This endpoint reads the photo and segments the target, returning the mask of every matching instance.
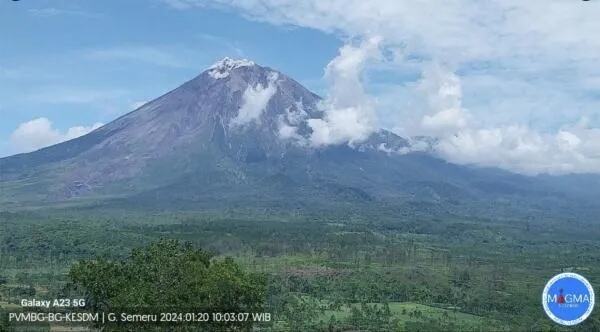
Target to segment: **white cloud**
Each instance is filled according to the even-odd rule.
[[[270,100],[277,90],[276,80],[278,79],[277,74],[273,72],[268,79],[268,82],[266,87],[259,83],[254,86],[248,86],[242,97],[242,104],[236,117],[231,120],[231,126],[243,126],[254,121],[260,121],[260,117],[267,106]]]
[[[281,139],[286,140],[293,140],[301,144],[305,143],[304,142],[304,138],[298,133],[298,128],[294,126],[289,125],[282,120],[284,119],[280,119],[278,130],[278,134]]]
[[[422,118],[421,123],[422,132],[418,134],[437,136],[455,132],[457,130],[467,127],[468,123],[469,114],[462,106],[462,90],[460,80],[455,74],[447,70],[438,64],[434,64],[424,68],[423,76],[419,84],[418,89],[425,92],[432,114],[427,114]]]
[[[435,153],[449,161],[460,164],[472,164],[481,166],[498,167],[530,175],[545,173],[553,174],[576,173],[598,173],[600,169],[600,129],[591,128],[585,120],[573,126],[564,126],[555,133],[541,133],[525,125],[514,125],[487,127],[471,120],[469,112],[462,107],[462,91],[460,78],[437,64],[426,68],[417,90],[424,92],[429,103],[429,114],[423,115],[421,122],[413,125],[412,130],[414,134],[428,134],[438,139],[431,145]]]
[[[361,76],[365,66],[369,60],[380,56],[379,44],[382,38],[372,37],[362,42],[359,46],[347,45],[341,48],[338,56],[330,62],[326,68],[325,76],[329,83],[328,94],[321,104],[325,114],[323,119],[311,119],[307,121],[313,131],[310,138],[312,146],[321,146],[333,144],[339,144],[347,142],[351,144],[365,140],[377,127],[373,101],[364,91]]]
[[[403,48],[405,52],[423,55],[452,62],[477,61],[510,57],[528,58],[536,54],[543,60],[550,57],[567,57],[576,60],[598,59],[600,54],[587,52],[600,48],[600,40],[591,33],[581,33],[585,31],[597,31],[600,25],[597,19],[600,7],[592,2],[586,3],[563,0],[549,2],[544,0],[521,1],[517,0],[497,0],[473,3],[469,0],[451,0],[441,3],[422,0],[413,1],[309,0],[163,0],[181,9],[194,7],[219,6],[229,6],[240,10],[248,17],[276,24],[290,24],[314,28],[353,37],[376,34],[384,37],[387,44],[394,44]]]
[[[585,172],[596,173],[600,170],[600,129],[590,128],[579,125],[565,128],[553,134],[544,134],[536,132],[525,126],[514,126],[484,129],[467,129],[442,139],[436,149],[441,156],[450,161],[461,164],[474,164],[484,166],[499,167],[527,174],[547,173],[552,174],[579,173]]]
[[[300,145],[305,146],[307,142],[306,138],[299,134],[298,130],[298,126],[307,121],[308,113],[304,109],[303,103],[301,102],[296,102],[294,106],[291,106],[286,109],[286,113],[279,116],[278,123],[278,134],[280,139],[285,140],[291,140]]]
[[[79,137],[88,133],[102,126],[102,123],[96,123],[90,126],[78,126],[72,127],[63,132],[53,127],[52,122],[46,118],[42,117],[20,124],[10,136],[10,141],[11,149],[16,153],[30,152],[52,145]]]
[[[419,101],[410,106],[410,115],[403,114],[402,122],[391,130],[407,138],[415,136],[425,136],[439,138],[451,136],[464,129],[476,125],[469,111],[463,107],[463,90],[460,78],[446,67],[434,62],[424,66],[421,77],[411,90],[411,97]],[[422,140],[416,140],[414,144],[421,144]],[[406,98],[405,95],[399,98]]]
[[[462,109],[458,108],[450,108],[441,111],[432,115],[427,115],[423,117],[422,123],[422,127],[428,130],[428,132],[437,133],[445,131],[451,131],[460,128],[466,127],[467,123],[465,113]]]
[[[381,36],[380,46],[386,55],[388,72],[413,67],[423,73],[421,81],[405,82],[387,90],[390,94],[377,95],[374,99],[380,107],[385,101],[386,111],[377,110],[378,122],[389,128],[396,127],[404,134],[424,134],[436,137],[438,154],[453,162],[502,167],[513,171],[529,173],[548,172],[552,173],[587,172],[599,173],[597,134],[600,121],[598,85],[600,74],[600,39],[592,31],[600,31],[600,6],[593,1],[499,0],[485,1],[453,0],[438,2],[419,0],[413,1],[363,0],[168,0],[179,9],[210,6],[234,8],[249,18],[274,24],[308,27],[336,34],[347,40],[368,40],[373,35]],[[339,89],[333,84],[330,90],[325,120],[311,120],[313,146],[350,140],[369,131],[362,121],[371,106],[356,100],[353,92],[359,91],[362,102],[371,99],[352,83],[349,90]],[[586,126],[568,125],[583,117],[591,120]],[[367,71],[380,66],[356,62]],[[336,105],[338,94],[349,101],[344,105]],[[420,101],[415,92],[425,93],[426,98]],[[342,50],[353,49],[350,41]]]

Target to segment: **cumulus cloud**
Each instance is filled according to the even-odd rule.
[[[381,37],[371,37],[357,46],[346,45],[341,48],[338,56],[329,63],[326,68],[325,76],[329,83],[328,95],[321,105],[324,111],[324,119],[309,119],[308,124],[312,130],[310,141],[313,146],[320,146],[343,143],[347,142],[351,144],[365,140],[372,133],[376,130],[376,116],[372,99],[365,92],[361,80],[361,76],[365,66],[369,60],[380,56],[379,44],[381,41]]]
[[[530,0],[496,0],[488,1],[452,0],[441,3],[429,1],[293,0],[164,0],[179,9],[210,6],[234,8],[248,18],[280,25],[293,25],[312,28],[339,35],[342,39],[367,42],[371,36],[381,36],[378,48],[385,50],[387,71],[405,76],[422,73],[421,79],[386,88],[387,93],[369,99],[351,71],[349,91],[332,85],[325,104],[326,118],[309,122],[314,132],[310,142],[315,146],[353,140],[370,132],[371,123],[381,122],[389,128],[396,127],[403,134],[426,135],[433,137],[430,141],[439,155],[453,162],[493,166],[530,174],[540,173],[599,172],[597,134],[600,121],[597,79],[600,75],[600,39],[590,31],[600,31],[600,6],[593,2]],[[377,110],[376,115],[384,118],[364,117],[372,111],[368,99],[378,101],[387,99],[386,110]],[[361,48],[349,42],[326,70],[334,68],[335,61]],[[377,68],[359,60],[353,64],[367,71]],[[586,125],[571,124],[584,117],[590,118]],[[424,102],[413,96],[419,94],[425,95]],[[348,99],[349,103],[338,103],[342,97]]]
[[[425,93],[426,98],[429,102],[429,114],[425,114],[420,122],[411,129],[418,134],[427,134],[437,138],[431,145],[433,151],[448,161],[460,164],[472,164],[481,166],[498,167],[530,175],[543,173],[554,174],[600,172],[600,129],[591,128],[585,118],[576,125],[564,126],[554,133],[541,133],[525,125],[516,124],[504,126],[486,127],[469,119],[469,112],[462,107],[462,91],[460,78],[448,70],[436,64],[424,70],[418,89]]]
[[[455,74],[436,63],[432,65],[425,67],[418,89],[424,92],[427,98],[430,109],[433,113],[424,115],[420,124],[423,132],[419,134],[426,134],[434,136],[439,136],[455,132],[460,129],[467,127],[469,115],[467,110],[463,109],[462,104],[462,90],[460,80]]]
[[[304,141],[304,139],[298,132],[298,128],[294,126],[287,124],[284,120],[280,118],[278,132],[279,137],[284,140],[288,140],[290,139],[298,141]]]
[[[474,164],[478,165],[503,168],[531,175],[542,173],[554,174],[577,173],[597,173],[600,169],[600,129],[586,127],[579,125],[566,127],[555,133],[538,133],[525,126],[514,125],[514,126],[484,129],[469,129],[460,131],[454,135],[443,138],[435,149],[441,156],[450,161],[461,164]]]
[[[10,136],[10,143],[12,150],[18,153],[30,152],[52,145],[79,137],[88,133],[102,126],[102,123],[96,123],[90,126],[77,126],[69,128],[63,132],[53,127],[52,122],[46,118],[42,117],[28,121],[19,125]]]
[[[582,31],[597,31],[600,27],[600,22],[596,19],[600,13],[600,7],[593,3],[535,0],[528,1],[512,0],[495,0],[475,3],[469,0],[452,0],[441,3],[422,0],[412,1],[362,0],[301,0],[162,0],[176,8],[182,9],[209,6],[238,8],[246,17],[275,24],[289,24],[314,28],[351,37],[377,34],[383,36],[388,44],[399,46],[407,53],[454,62],[477,61],[495,59],[518,58],[531,61],[533,56],[539,56],[535,61],[561,57],[585,61],[596,59],[600,56],[597,51],[600,46],[600,41],[593,33],[582,33]]]
[[[256,122],[260,121],[260,117],[267,106],[270,100],[276,92],[277,90],[276,80],[278,79],[277,74],[273,72],[269,77],[266,87],[259,83],[254,86],[248,86],[242,97],[242,104],[236,117],[231,120],[231,126],[241,126],[246,125],[252,122]]]
[[[306,122],[308,115],[304,108],[302,101],[298,101],[294,105],[287,108],[285,114],[280,115],[278,121],[278,134],[280,139],[285,140],[291,140],[300,145],[303,146],[307,144],[306,138],[299,133],[299,126]]]

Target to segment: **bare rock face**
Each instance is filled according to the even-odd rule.
[[[248,60],[236,60],[225,58],[183,85],[100,128],[82,137],[33,152],[0,159],[0,207],[18,207],[59,202],[133,200],[154,205],[164,201],[167,207],[176,206],[168,202],[190,201],[194,204],[252,205],[261,204],[278,206],[324,204],[335,202],[379,202],[395,204],[406,202],[425,202],[449,208],[458,204],[468,204],[474,210],[489,208],[497,209],[493,202],[529,211],[535,205],[539,211],[550,205],[557,210],[562,203],[593,201],[600,193],[582,190],[578,184],[582,178],[532,178],[492,169],[480,169],[449,164],[425,152],[411,152],[408,141],[388,131],[380,130],[363,142],[316,148],[311,147],[309,119],[321,119],[320,98],[286,75]],[[600,181],[595,177],[585,179],[586,184],[593,180],[600,189]]]
[[[37,176],[49,182],[49,186],[40,192],[59,199],[109,191],[115,186],[124,193],[137,191],[171,183],[182,175],[197,174],[199,163],[207,174],[214,171],[229,173],[227,181],[240,181],[246,178],[244,169],[247,164],[267,162],[267,169],[279,167],[288,152],[309,156],[314,152],[305,143],[311,133],[306,120],[323,116],[318,109],[320,98],[286,75],[248,60],[235,60],[225,58],[183,85],[85,136],[28,154],[10,157],[0,160],[4,181],[31,176]]]
[[[288,114],[301,112],[305,116],[314,116],[319,98],[285,75],[247,60],[233,60],[226,57],[195,78],[172,91],[85,136],[28,154],[14,156],[0,160],[4,182],[24,177],[37,176],[53,183],[45,189],[50,193],[66,198],[99,191],[120,181],[127,182],[137,177],[147,177],[146,173],[157,167],[165,167],[158,171],[166,174],[153,174],[150,182],[167,183],[181,174],[192,170],[196,162],[223,168],[228,163],[260,161],[281,156],[289,142],[279,138],[279,128],[286,121]],[[129,191],[145,184],[131,183],[124,188]]]

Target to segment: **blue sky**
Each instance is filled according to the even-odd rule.
[[[313,90],[322,91],[323,68],[336,54],[341,43],[336,37],[311,29],[278,27],[265,23],[258,23],[218,10],[180,11],[157,1],[0,1],[0,69],[0,156],[16,151],[10,145],[10,135],[21,123],[41,117],[49,119],[57,130],[64,131],[73,126],[90,125],[97,122],[106,123],[134,107],[137,103],[153,99],[185,82],[224,56],[249,58],[287,73]]]
[[[544,0],[492,0],[484,2],[465,0],[432,1],[344,0],[146,0],[113,1],[23,0],[0,2],[0,156],[24,152],[83,134],[182,84],[222,57],[246,58],[284,72],[325,98],[325,113],[329,115],[319,127],[339,135],[321,144],[352,142],[382,126],[408,138],[423,135],[438,138],[433,150],[438,156],[454,163],[499,167],[521,173],[600,173],[600,40],[595,32],[600,30],[600,1]],[[416,141],[414,151],[423,146]]]

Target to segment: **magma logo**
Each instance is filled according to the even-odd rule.
[[[544,309],[549,318],[559,324],[569,326],[578,324],[585,320],[591,313],[593,309],[595,300],[593,288],[587,279],[576,273],[561,273],[550,280],[546,285],[543,292],[542,299]]]

